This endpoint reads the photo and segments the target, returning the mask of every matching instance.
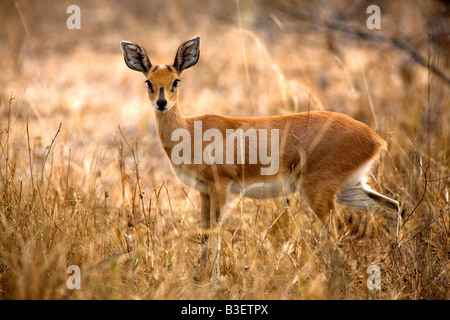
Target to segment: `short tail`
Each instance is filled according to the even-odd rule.
[[[355,184],[343,186],[337,195],[337,201],[345,205],[361,210],[365,210],[379,214],[389,221],[397,221],[400,210],[400,206],[398,202],[385,196],[380,194],[372,189],[362,181],[360,181]]]

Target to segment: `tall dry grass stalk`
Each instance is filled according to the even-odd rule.
[[[1,47],[0,82],[0,299],[449,299],[450,264],[449,259],[449,119],[448,86],[428,69],[411,62],[404,53],[382,46],[376,48],[343,35],[310,29],[308,24],[294,19],[266,1],[197,4],[193,0],[177,4],[160,1],[143,4],[136,0],[113,8],[105,1],[81,2],[83,25],[79,32],[65,29],[65,4],[20,4],[20,15],[13,1],[1,1],[0,19],[6,26],[0,34],[6,45]],[[177,182],[160,147],[144,88],[123,63],[119,43],[125,39],[144,44],[158,63],[169,63],[177,43],[199,33],[202,37],[202,60],[194,70],[185,73],[180,91],[185,114],[212,112],[237,116],[276,114],[326,109],[346,113],[372,126],[388,143],[388,150],[374,167],[370,183],[376,189],[401,201],[409,215],[397,231],[387,228],[379,216],[340,208],[328,226],[323,226],[300,196],[260,201],[238,198],[230,202],[222,232],[221,277],[215,287],[198,282],[200,239],[198,195]],[[396,18],[404,8],[398,3],[385,6],[393,17],[383,16],[383,32],[397,32]],[[402,22],[425,26],[426,16],[409,2]],[[69,290],[66,284],[69,265],[79,265],[81,272],[81,290]],[[373,264],[381,268],[381,290],[369,290],[367,268]],[[422,54],[434,65],[447,66],[431,44]],[[149,22],[147,12],[162,12]],[[311,4],[299,2],[299,9]]]

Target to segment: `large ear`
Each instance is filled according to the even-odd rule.
[[[122,41],[121,46],[124,56],[125,62],[130,69],[144,73],[147,77],[148,72],[151,67],[151,63],[146,53],[143,48],[138,45],[131,42],[126,41]]]
[[[199,59],[200,49],[199,51],[200,45],[200,37],[198,36],[191,39],[182,44],[178,49],[173,66],[175,67],[180,75],[184,70],[189,68],[195,65]]]

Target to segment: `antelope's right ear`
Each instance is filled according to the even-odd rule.
[[[146,77],[151,67],[151,63],[144,49],[138,45],[131,42],[126,41],[122,41],[121,46],[124,56],[125,62],[129,68],[133,70],[142,72]]]

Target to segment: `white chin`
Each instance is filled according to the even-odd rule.
[[[164,109],[160,109],[156,106],[154,106],[155,110],[160,113],[164,113],[171,109],[173,105],[169,105],[171,106],[168,106]]]

